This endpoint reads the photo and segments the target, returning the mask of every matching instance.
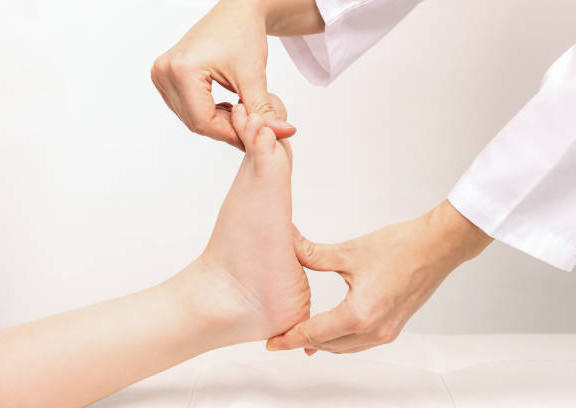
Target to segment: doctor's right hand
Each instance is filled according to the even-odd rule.
[[[329,245],[314,243],[305,239],[294,229],[296,254],[301,264],[313,270],[326,271],[335,271],[343,277],[350,289],[344,300],[334,309],[317,315],[306,321],[300,323],[286,333],[268,340],[267,348],[271,351],[304,347],[310,356],[316,349],[337,353],[353,353],[393,341],[413,314],[425,303],[451,271],[464,262],[477,256],[485,249],[492,239],[458,212],[447,200],[429,212],[416,219],[383,228],[372,233],[347,242]]]
[[[216,105],[212,96],[212,81],[216,81],[229,90],[239,95],[248,113],[256,113],[265,119],[266,126],[273,129],[278,139],[294,135],[296,129],[278,117],[268,96],[266,78],[267,48],[267,12],[260,1],[252,0],[221,0],[207,15],[191,28],[179,42],[155,61],[151,74],[153,82],[167,104],[186,125],[193,132],[226,142],[243,150],[244,146],[233,128],[231,120],[231,103],[221,103]]]

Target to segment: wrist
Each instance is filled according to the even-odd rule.
[[[424,216],[426,222],[434,235],[434,241],[437,247],[436,250],[439,255],[448,257],[456,266],[472,259],[481,254],[483,250],[494,240],[459,212],[446,200],[444,201]]]
[[[292,36],[312,34],[324,31],[324,21],[318,8],[315,0],[242,0],[244,6],[252,7],[262,19],[265,25],[267,34],[274,36]],[[222,2],[233,2],[237,4],[239,0],[219,0]]]

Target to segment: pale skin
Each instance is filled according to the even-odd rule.
[[[278,142],[272,130],[263,126],[265,121],[257,116],[248,117],[244,108],[240,106],[232,111],[232,123],[247,151],[236,178],[223,204],[212,236],[205,250],[195,261],[174,277],[149,289],[121,298],[64,313],[0,331],[0,407],[20,408],[37,407],[75,407],[86,406],[131,384],[212,349],[249,341],[262,340],[285,331],[300,321],[309,317],[310,294],[306,277],[293,251],[291,226],[290,147],[286,142]]]
[[[314,0],[221,0],[207,15],[193,26],[175,45],[156,60],[152,68],[152,80],[166,103],[190,130],[230,144],[243,149],[242,143],[232,125],[230,109],[232,105],[226,102],[216,104],[211,94],[213,81],[238,94],[249,113],[257,113],[263,117],[267,126],[273,129],[278,138],[290,137],[297,129],[285,121],[268,99],[266,76],[267,52],[267,35],[287,35],[306,34],[323,31],[324,23]]]
[[[492,239],[471,223],[445,201],[425,215],[414,220],[383,228],[371,234],[341,244],[319,245],[302,238],[294,243],[300,262],[311,269],[337,271],[351,287],[348,296],[337,308],[301,323],[284,335],[271,339],[268,344],[270,350],[304,347],[309,355],[319,349],[339,353],[359,351],[394,340],[407,321],[429,298],[449,274],[462,263],[480,254]],[[217,110],[211,97],[209,84],[213,79],[239,94],[251,112],[262,112],[269,124],[277,118],[272,106],[265,101],[266,87],[265,69],[267,56],[266,35],[285,36],[318,33],[324,31],[324,23],[314,0],[221,0],[213,10],[194,26],[176,45],[157,60],[152,72],[155,84],[172,82],[170,96],[160,90],[168,104],[193,131],[243,148],[228,125],[229,114],[224,106]],[[290,133],[271,125],[279,137],[287,137]],[[193,104],[195,100],[203,103],[203,110]]]
[[[302,265],[317,271],[337,271],[350,287],[344,300],[334,309],[317,315],[306,321],[300,323],[283,335],[270,339],[266,347],[271,351],[304,347],[309,356],[318,350],[340,353],[354,353],[394,341],[408,320],[430,297],[450,273],[461,264],[476,257],[492,242],[491,238],[455,210],[448,201],[444,201],[430,212],[416,219],[383,228],[370,234],[346,242],[330,245],[313,243],[296,232],[294,241],[296,253]]]

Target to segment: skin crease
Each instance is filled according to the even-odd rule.
[[[332,245],[318,244],[309,241],[296,232],[294,242],[298,258],[303,265],[313,270],[326,271],[335,271],[340,274],[350,287],[344,300],[333,310],[319,314],[297,325],[285,334],[269,340],[267,347],[271,351],[304,347],[309,356],[318,350],[340,353],[353,353],[394,341],[410,317],[425,303],[451,271],[464,262],[478,256],[493,240],[462,216],[447,200],[423,216],[413,220],[385,227],[372,233],[350,241]]]
[[[233,113],[236,129],[246,147],[246,154],[236,178],[222,207],[211,239],[201,256],[174,277],[151,288],[124,297],[63,313],[18,326],[0,330],[0,408],[75,407],[85,406],[145,378],[210,350],[246,341],[261,340],[283,332],[309,316],[310,296],[307,280],[294,252],[291,234],[290,150],[287,142],[278,142],[272,130],[264,127],[264,120],[253,115],[248,121],[244,107],[238,107]],[[271,97],[272,103],[278,103],[277,98]]]
[[[266,68],[268,50],[267,43],[267,34],[282,35],[294,35],[323,31],[324,24],[314,0],[221,0],[208,14],[194,25],[177,44],[156,59],[151,71],[152,80],[166,103],[191,131],[220,140],[244,150],[243,144],[233,126],[230,109],[231,105],[226,103],[216,105],[211,94],[213,80],[239,95],[248,112],[260,114],[265,120],[267,126],[273,129],[278,138],[285,138],[294,135],[296,128],[286,122],[268,99]]]

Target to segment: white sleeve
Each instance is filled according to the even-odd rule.
[[[290,56],[304,76],[312,83],[318,85],[327,85],[380,39],[392,30],[421,0],[315,0],[325,23],[325,33],[298,37],[285,37],[281,39]]]
[[[549,69],[540,91],[482,151],[451,192],[448,199],[457,210],[489,235],[512,246],[561,269],[570,270],[576,265],[576,45],[567,52]]]

